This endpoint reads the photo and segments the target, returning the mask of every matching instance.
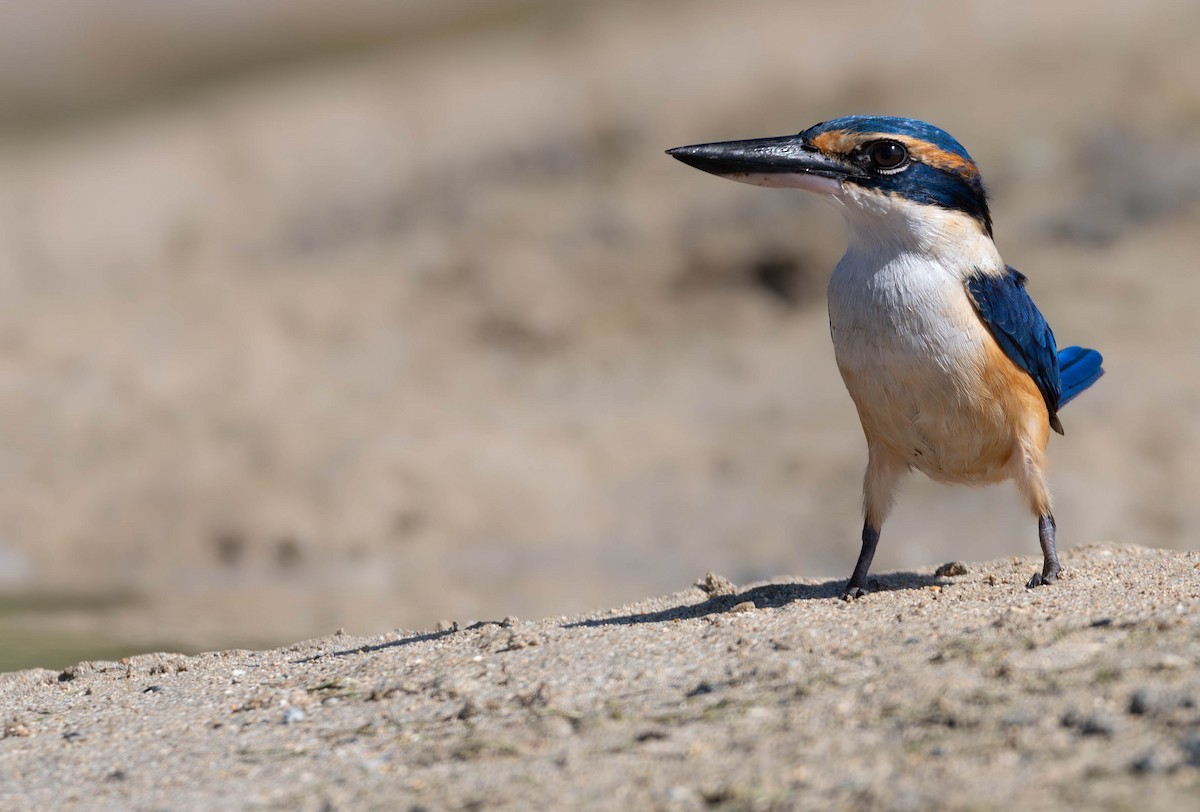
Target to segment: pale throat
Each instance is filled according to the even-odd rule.
[[[974,273],[1000,273],[1005,268],[994,242],[984,231],[979,222],[965,213],[932,205],[915,203],[897,196],[881,194],[844,185],[840,193],[827,198],[842,212],[848,231],[848,245],[843,264],[881,267],[896,261],[925,262],[939,266],[963,279]]]

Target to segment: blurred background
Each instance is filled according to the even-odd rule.
[[[1200,5],[1166,2],[859,3],[673,0],[339,0],[42,0],[0,4],[0,670],[167,649],[274,645],[343,628],[358,635],[472,619],[569,614],[684,588],[711,568],[739,582],[785,575],[845,577],[857,556],[864,441],[831,357],[823,289],[845,242],[838,214],[802,194],[717,181],[662,155],[677,144],[791,133],[826,118],[857,112],[909,115],[942,125],[970,149],[990,186],[1000,252],[1023,272],[1061,341],[1101,348],[1109,376],[1062,415],[1068,434],[1051,442],[1061,545],[1108,541],[1194,549],[1200,518],[1200,318],[1200,48]],[[1035,528],[1010,486],[954,490],[911,477],[884,532],[876,570],[1038,553]]]

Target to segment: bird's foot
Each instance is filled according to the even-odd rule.
[[[1061,570],[1056,569],[1049,572],[1036,573],[1029,581],[1026,586],[1027,589],[1034,589],[1039,586],[1045,586],[1050,585],[1058,581]]]
[[[872,578],[864,584],[857,585],[852,582],[848,583],[842,597],[844,601],[850,602],[866,596],[871,592],[879,591],[881,588],[880,582],[876,579]]]

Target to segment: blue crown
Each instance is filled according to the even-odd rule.
[[[973,164],[973,160],[965,148],[947,132],[929,123],[905,117],[861,115],[851,115],[819,123],[803,131],[800,135],[805,141],[811,141],[813,137],[824,132],[841,131],[859,134],[875,133],[905,136],[922,140],[948,152],[953,153]]]

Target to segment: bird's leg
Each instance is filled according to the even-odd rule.
[[[844,592],[843,599],[849,601],[865,596],[870,590],[867,575],[879,541],[880,529],[872,526],[868,522],[863,525],[862,536],[862,545],[856,565]]]
[[[1052,513],[1050,495],[1046,484],[1044,455],[1045,441],[1048,436],[1048,429],[1039,424],[1037,431],[1031,429],[1019,439],[1018,453],[1014,458],[1018,466],[1014,475],[1019,490],[1025,497],[1033,514],[1038,516],[1039,530],[1039,539],[1044,561],[1042,571],[1034,575],[1027,584],[1028,589],[1054,583],[1062,570],[1056,551],[1056,524]]]
[[[897,482],[907,466],[893,455],[868,441],[869,451],[868,463],[864,477],[863,495],[864,523],[862,533],[862,545],[857,563],[843,594],[843,600],[852,600],[862,597],[878,586],[868,580],[867,575],[878,544],[881,526],[892,506]]]
[[[1038,586],[1054,583],[1057,579],[1062,570],[1056,551],[1056,525],[1053,515],[1048,513],[1039,516],[1039,539],[1044,558],[1043,568],[1041,574],[1035,574],[1027,584],[1027,588],[1032,589]]]

